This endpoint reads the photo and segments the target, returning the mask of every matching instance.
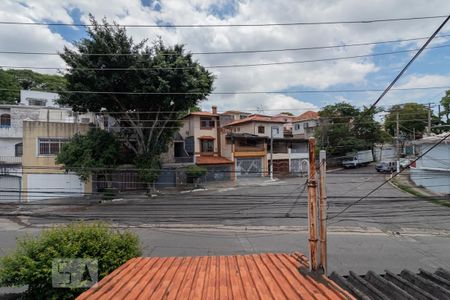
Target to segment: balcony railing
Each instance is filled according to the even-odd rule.
[[[21,164],[22,162],[22,157],[10,156],[0,156],[0,164]]]

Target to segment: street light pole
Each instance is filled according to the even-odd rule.
[[[271,147],[270,154],[270,180],[273,180],[273,126],[271,126],[271,133],[270,140],[271,138],[270,145],[270,149]]]

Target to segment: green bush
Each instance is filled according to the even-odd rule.
[[[186,168],[186,174],[188,177],[195,178],[199,178],[207,174],[207,169],[204,167],[203,167],[196,165],[191,165]]]
[[[106,224],[100,223],[75,223],[70,225],[57,227],[41,232],[37,237],[28,236],[18,241],[17,250],[11,254],[0,259],[0,286],[18,286],[29,285],[25,297],[32,299],[72,299],[87,289],[52,288],[52,260],[59,258],[90,258],[98,260],[98,276],[99,280],[130,259],[141,255],[141,251],[139,239],[135,234],[128,231],[121,232],[108,228]]]

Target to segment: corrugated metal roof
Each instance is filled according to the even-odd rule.
[[[353,295],[359,299],[450,299],[450,273],[444,269],[440,268],[433,273],[420,269],[420,273],[416,274],[408,270],[404,270],[399,274],[388,271],[380,275],[370,271],[365,275],[358,276],[353,272],[349,272],[349,276],[341,276],[335,273],[331,274],[330,278]]]
[[[251,255],[196,257],[170,257],[166,258],[156,257],[145,258],[141,257],[132,259],[101,280],[98,284],[82,294],[76,299],[208,299],[342,299],[354,299],[350,294],[322,275],[313,275],[309,273],[306,258],[299,254],[255,254]]]

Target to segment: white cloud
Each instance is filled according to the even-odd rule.
[[[16,1],[9,0],[0,2],[0,20],[6,20],[72,22],[69,12],[76,7],[80,12],[82,21],[87,22],[89,12],[100,18],[105,16],[122,24],[153,24],[160,20],[176,24],[218,24],[263,23],[328,20],[376,19],[390,17],[439,15],[448,4],[446,0],[418,0],[406,8],[403,1],[376,0],[372,1],[346,0],[338,2],[334,1],[244,0],[240,1],[232,0],[235,10],[233,15],[222,18],[211,13],[211,5],[224,9],[229,1],[197,0],[181,0],[159,1],[160,11],[155,11],[143,6],[139,0],[109,0],[106,6],[104,1],[80,0],[24,0],[25,6]],[[153,39],[160,35],[168,44],[185,43],[192,52],[211,51],[287,48],[318,45],[330,45],[353,42],[359,42],[428,36],[442,20],[436,19],[422,21],[343,25],[291,27],[258,27],[188,28],[169,29],[159,28],[130,28],[129,33],[137,40],[145,38]],[[277,91],[290,88],[299,89],[325,89],[341,84],[350,84],[361,89],[367,85],[367,76],[381,69],[370,59],[354,59],[328,62],[260,67],[255,68],[219,69],[212,70],[218,77],[215,83],[215,91]],[[346,56],[373,53],[374,46],[362,46],[314,51],[295,51],[260,54],[230,55],[197,55],[203,65],[214,65],[307,60],[329,57]],[[9,32],[6,26],[1,26],[0,33],[3,50],[31,50],[52,52],[61,50],[65,42],[61,36],[44,27],[14,26],[14,32]],[[249,95],[211,96],[209,103],[214,103],[224,108],[242,109],[262,105],[267,109],[306,107],[315,105],[300,101],[288,95],[259,94]],[[30,57],[0,55],[0,64],[8,65],[62,66],[62,61],[57,57],[36,56]],[[404,43],[399,47],[419,46],[423,41]]]

